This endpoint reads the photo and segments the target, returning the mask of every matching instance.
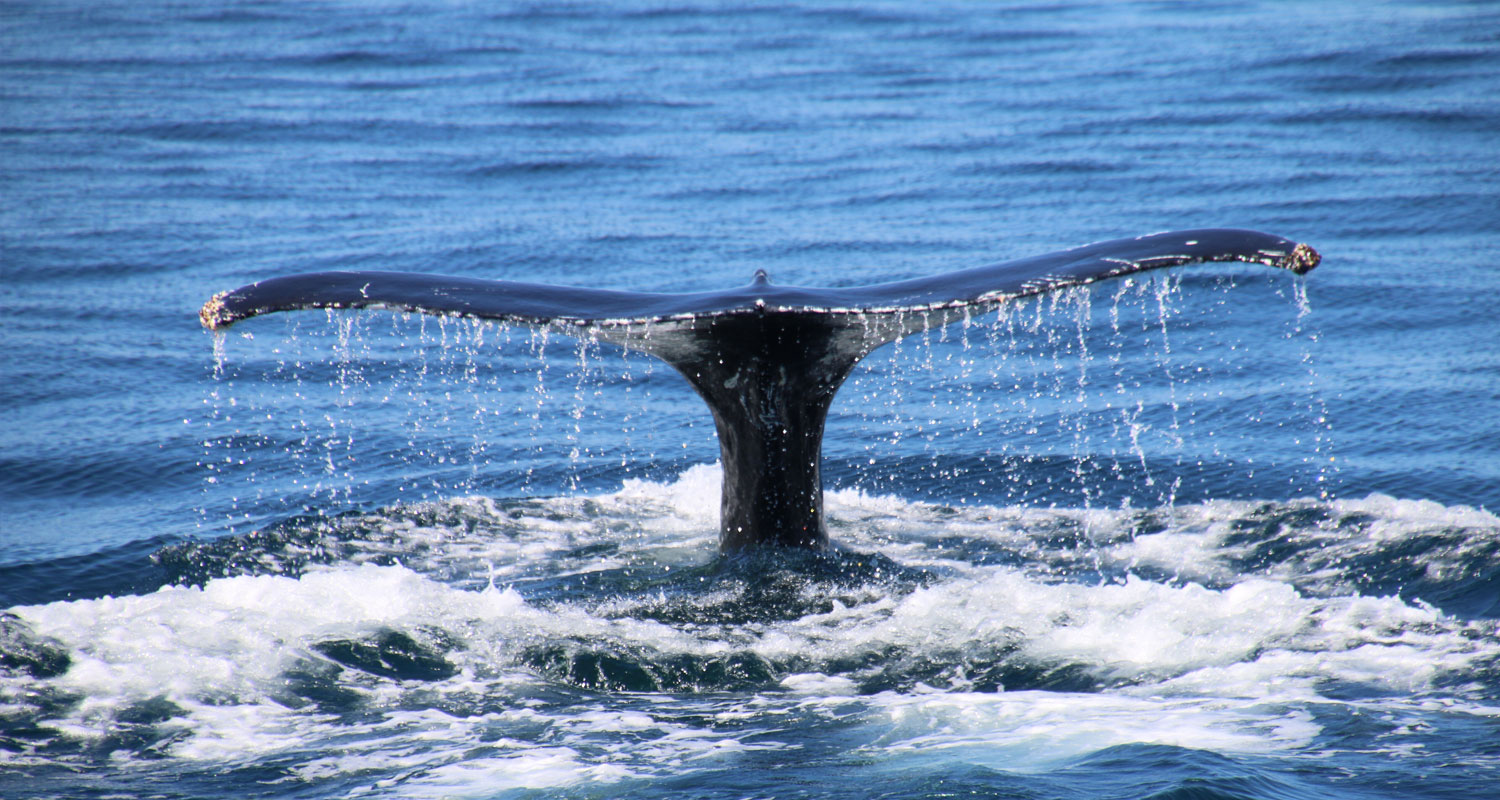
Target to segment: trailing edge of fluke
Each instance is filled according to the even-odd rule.
[[[747,286],[720,292],[677,294],[643,293],[400,272],[336,271],[275,277],[214,296],[199,311],[204,327],[215,329],[271,312],[321,308],[379,308],[527,324],[606,341],[660,357],[683,374],[707,403],[715,419],[723,466],[720,547],[726,553],[757,545],[826,548],[820,464],[824,422],[835,393],[860,359],[884,343],[1018,299],[1155,269],[1219,262],[1256,263],[1304,274],[1320,262],[1312,247],[1261,232],[1202,228],[1097,243],[1065,251],[905,281],[852,288],[826,289],[773,285],[762,270]]]

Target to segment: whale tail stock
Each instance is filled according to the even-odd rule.
[[[587,335],[661,358],[683,374],[708,405],[716,422],[723,467],[720,549],[728,553],[757,545],[826,548],[820,463],[824,421],[835,394],[861,358],[886,342],[1018,299],[1154,269],[1218,262],[1258,263],[1303,274],[1317,266],[1320,257],[1311,247],[1257,231],[1205,228],[1096,243],[1069,250],[935,276],[861,287],[821,289],[773,285],[762,270],[749,285],[721,292],[684,294],[641,293],[398,272],[338,271],[277,277],[214,296],[199,312],[204,326],[214,330],[265,313],[314,308],[379,308],[486,319],[540,326],[571,335]]]

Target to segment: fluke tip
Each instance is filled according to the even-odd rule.
[[[1308,245],[1298,243],[1287,258],[1286,268],[1299,275],[1305,274],[1317,266],[1321,260],[1321,256],[1315,249]]]
[[[205,303],[200,310],[199,317],[204,329],[215,330],[226,326],[234,320],[222,300],[231,292],[226,291],[216,294]]]

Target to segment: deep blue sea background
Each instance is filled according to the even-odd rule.
[[[1464,2],[938,3],[15,2],[0,5],[0,707],[0,796],[29,797],[650,797],[1387,798],[1488,796],[1500,776],[1500,27],[1500,6]],[[1305,279],[1253,266],[1207,267],[1064,294],[912,337],[873,354],[838,395],[824,449],[834,556],[717,558],[718,451],[707,410],[678,375],[641,355],[516,328],[375,312],[282,314],[205,334],[195,312],[213,293],[276,275],[331,269],[388,269],[650,291],[703,291],[741,285],[762,267],[779,283],[835,287],[904,279],[1148,232],[1191,227],[1259,228],[1314,245],[1325,262]]]

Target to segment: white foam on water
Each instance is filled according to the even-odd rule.
[[[637,479],[626,480],[621,490],[608,498],[631,503],[642,503],[664,509],[677,529],[686,532],[701,532],[705,529],[713,531],[716,537],[719,522],[722,482],[722,465],[716,463],[696,465],[688,468],[675,480],[666,484]]]
[[[1428,607],[1410,605],[1396,598],[1306,598],[1286,584],[1254,578],[1219,591],[1192,584],[1177,586],[1130,578],[1123,583],[1096,585],[1043,583],[1013,569],[996,569],[982,579],[955,579],[920,589],[902,598],[800,618],[766,632],[754,646],[766,658],[852,658],[894,646],[916,654],[973,654],[982,663],[1002,649],[1013,659],[1044,666],[1078,666],[1108,684],[1145,683],[1177,695],[1197,684],[1206,696],[1257,697],[1275,677],[1356,683],[1381,690],[1410,691],[1426,688],[1441,671],[1462,670],[1482,656],[1495,654],[1495,643],[1477,644],[1464,629]],[[1213,677],[1200,682],[1192,676],[1205,672]]]
[[[365,772],[383,776],[398,771],[399,777],[383,777],[367,789],[372,794],[408,797],[481,796],[516,788],[544,788],[581,783],[609,783],[638,775],[629,765],[583,752],[599,750],[622,735],[653,743],[654,759],[679,763],[707,752],[734,748],[733,740],[701,736],[686,726],[661,722],[644,713],[589,710],[553,717],[527,709],[460,718],[449,717],[440,724],[430,724],[413,736],[411,719],[397,721],[401,734],[386,740],[364,740],[350,743],[366,752],[316,760],[298,770],[307,779]],[[491,734],[508,729],[535,727],[540,724],[549,731],[550,744]],[[642,761],[638,753],[623,759],[632,762]]]
[[[172,755],[191,759],[231,760],[284,750],[306,740],[309,731],[327,724],[318,714],[285,707],[278,699],[284,670],[310,657],[308,646],[327,639],[362,636],[387,626],[399,629],[507,617],[525,604],[515,592],[461,592],[431,581],[404,568],[364,565],[308,574],[299,579],[271,576],[239,577],[212,581],[202,588],[169,587],[145,596],[63,602],[15,609],[33,627],[69,647],[74,663],[66,673],[48,682],[51,688],[89,699],[58,723],[68,732],[89,740],[107,734],[112,714],[139,702],[161,697],[187,710],[187,717],[171,720],[193,734],[171,746]]]
[[[1320,511],[1310,521],[1278,520],[1278,524],[1290,526],[1282,535],[1303,545],[1306,550],[1296,559],[1269,565],[1263,574],[1289,579],[1339,576],[1355,558],[1383,558],[1383,548],[1423,535],[1440,534],[1452,542],[1452,547],[1423,553],[1423,565],[1427,573],[1436,577],[1479,549],[1500,529],[1500,518],[1485,510],[1462,506],[1446,506],[1426,500],[1401,500],[1374,493],[1366,498],[1319,503],[1312,500],[1292,501],[1281,508],[1294,513],[1299,510]],[[1104,546],[1102,556],[1111,564],[1151,567],[1193,580],[1229,580],[1236,576],[1233,560],[1248,553],[1249,546],[1230,544],[1228,538],[1239,532],[1235,523],[1248,519],[1254,522],[1264,503],[1245,501],[1216,501],[1171,509],[1172,525],[1167,531],[1133,536]],[[1340,524],[1351,519],[1355,524]]]
[[[1232,543],[1246,528],[1287,526],[1278,536],[1300,545],[1296,557],[1257,566],[1258,576],[1283,581],[1324,581],[1339,592],[1347,563],[1358,558],[1389,560],[1387,550],[1414,536],[1436,534],[1451,538],[1451,546],[1423,554],[1422,567],[1436,577],[1460,568],[1466,558],[1495,559],[1479,551],[1488,536],[1500,531],[1500,519],[1486,511],[1378,496],[1329,503],[1307,500],[1274,505],[1247,501],[1217,501],[1150,511],[969,506],[951,509],[853,489],[829,492],[826,510],[838,545],[858,551],[877,551],[904,564],[974,574],[974,566],[963,552],[951,553],[952,541],[989,545],[1027,563],[1029,572],[1065,575],[1093,567],[1171,576],[1177,581],[1224,585],[1244,578],[1239,560],[1251,554],[1255,543]],[[598,571],[645,563],[693,565],[710,558],[716,542],[721,468],[715,463],[688,468],[677,480],[665,483],[631,479],[618,492],[591,497],[541,498],[499,505],[490,498],[470,497],[411,505],[412,511],[432,510],[436,521],[414,514],[394,515],[380,523],[391,543],[368,545],[371,555],[401,558],[420,571],[440,576],[449,568],[485,564],[491,580],[500,585],[546,573]],[[602,544],[621,546],[579,560],[568,557],[574,549]],[[457,529],[444,522],[456,516],[470,523]]]
[[[1304,747],[1312,742],[1321,729],[1304,710],[1216,699],[1169,700],[1113,695],[1028,691],[996,694],[946,693],[902,695],[886,693],[872,698],[873,723],[885,729],[868,749],[892,755],[945,758],[1013,771],[1043,771],[1064,762],[1109,747],[1128,744],[1159,744],[1229,753],[1265,753]]]
[[[1150,510],[1001,508],[984,506],[944,508],[888,496],[872,496],[856,490],[829,493],[828,515],[838,526],[838,538],[856,549],[875,549],[906,564],[938,566],[960,572],[971,570],[962,553],[956,558],[943,548],[951,540],[991,544],[1028,563],[1028,572],[1069,574],[1093,568],[1171,576],[1174,581],[1224,585],[1246,579],[1245,564],[1253,563],[1254,575],[1330,594],[1348,594],[1365,563],[1376,569],[1405,563],[1434,581],[1448,581],[1500,570],[1500,559],[1488,545],[1500,534],[1500,518],[1486,510],[1378,495],[1328,502],[1306,499],[1277,503],[1253,501],[1215,501]],[[1294,545],[1295,553],[1266,560],[1256,549],[1265,538]],[[1429,542],[1420,553],[1405,552],[1404,545],[1415,539]],[[1062,544],[1046,541],[1050,533],[1061,534]]]
[[[549,713],[523,708],[457,717],[439,708],[402,712],[415,699],[521,698],[540,681],[524,673],[493,673],[514,642],[559,640],[633,642],[670,652],[709,653],[725,650],[724,643],[700,640],[653,621],[603,619],[571,605],[549,610],[532,607],[513,590],[464,591],[445,586],[402,567],[363,565],[313,572],[296,579],[273,575],[212,580],[204,588],[170,587],[145,596],[64,602],[15,609],[32,627],[69,648],[74,666],[48,683],[51,689],[88,698],[47,725],[79,740],[99,742],[118,727],[114,717],[137,703],[161,697],[184,711],[161,725],[180,734],[165,752],[175,758],[214,763],[241,763],[263,757],[338,751],[339,755],[313,758],[293,768],[301,780],[320,780],[342,774],[400,774],[400,788],[382,777],[377,788],[405,796],[439,796],[471,784],[495,790],[621,779],[633,771],[598,753],[625,740],[639,742],[633,762],[690,765],[694,760],[743,750],[737,740],[716,731],[657,720],[649,713],[585,706]],[[362,714],[359,722],[284,704],[285,670],[318,657],[309,648],[322,640],[363,637],[381,629],[414,630],[427,626],[463,633],[469,648],[448,654],[461,672],[442,681],[398,681],[348,670],[338,685],[361,693],[377,714]],[[516,727],[546,730],[545,740],[567,744],[556,748],[492,735]]]
[[[617,765],[589,763],[581,759],[578,751],[565,747],[531,747],[526,750],[502,757],[482,757],[453,762],[433,769],[414,779],[398,784],[378,784],[373,788],[399,796],[416,798],[491,797],[497,792],[522,788],[546,788],[582,783],[611,783],[633,776],[629,770]]]
[[[711,558],[718,468],[703,465],[669,485],[634,480],[618,493],[590,498],[543,498],[504,508],[482,497],[435,504],[479,524],[450,527],[442,516],[393,518],[381,531],[383,553],[420,552],[420,569],[349,562],[293,577],[241,576],[139,596],[63,602],[13,609],[37,634],[58,640],[72,654],[72,668],[54,679],[0,678],[4,709],[25,711],[27,693],[39,687],[85,699],[40,721],[84,742],[104,742],[134,705],[162,698],[182,711],[157,725],[170,758],[225,765],[273,757],[294,781],[369,780],[357,794],[422,797],[483,795],[515,789],[615,783],[726,765],[751,748],[798,748],[798,728],[782,726],[788,714],[812,713],[856,728],[865,750],[889,758],[948,759],[1012,770],[1036,770],[1116,744],[1155,743],[1239,753],[1295,751],[1312,747],[1320,731],[1308,708],[1355,703],[1417,716],[1427,698],[1454,700],[1442,710],[1490,719],[1495,712],[1483,703],[1442,696],[1438,687],[1500,655],[1500,630],[1457,620],[1424,603],[1352,593],[1314,595],[1275,575],[1234,573],[1224,536],[1258,504],[1215,502],[1163,511],[1166,529],[1132,535],[1133,512],[937,507],[852,491],[829,493],[829,511],[852,548],[931,568],[932,581],[895,591],[878,582],[801,618],[675,624],[631,613],[638,599],[530,602],[505,580],[567,575],[688,552],[683,535]],[[527,647],[559,644],[667,658],[752,654],[796,669],[755,690],[737,690],[711,702],[691,693],[636,693],[567,688],[563,699],[538,700],[559,685],[519,659]],[[442,630],[462,641],[447,657],[458,674],[436,681],[400,681],[345,668],[336,686],[365,700],[353,721],[288,701],[288,670],[330,664],[313,646],[334,639],[360,639],[387,630]],[[1345,528],[1315,526],[1290,535],[1331,537],[1343,548],[1434,526],[1500,531],[1487,512],[1378,498],[1329,504],[1335,513],[1368,516],[1356,542]],[[971,691],[979,673],[1008,664],[1014,676],[1070,670],[1102,686],[1099,691]],[[489,588],[460,589],[433,576],[463,560],[496,563]],[[995,565],[964,560],[939,546],[953,537],[1026,555]],[[1170,566],[1171,580],[1070,571],[1074,565],[1103,563]],[[883,669],[911,671],[903,689],[860,695],[865,681]],[[1037,531],[1084,532],[1070,544],[1047,544]],[[604,542],[619,544],[601,560],[586,548]],[[696,597],[708,606],[726,599],[710,590]],[[559,555],[580,546],[585,553],[570,561]]]
[[[857,690],[857,684],[851,679],[841,676],[832,676],[820,673],[800,673],[786,676],[779,684],[782,688],[794,694],[822,697],[853,696]]]
[[[1446,526],[1465,528],[1500,528],[1500,517],[1488,510],[1462,505],[1446,506],[1430,500],[1407,500],[1376,493],[1361,499],[1336,500],[1330,504],[1340,512],[1369,514],[1376,518],[1376,530],[1382,531],[1382,535],[1399,535],[1403,525]]]

